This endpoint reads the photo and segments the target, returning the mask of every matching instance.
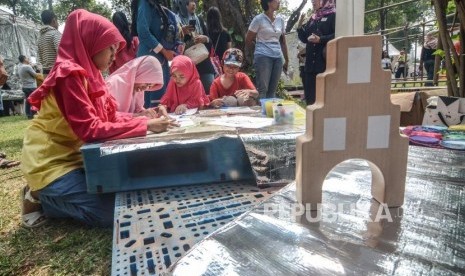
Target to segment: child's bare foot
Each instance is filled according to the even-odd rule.
[[[43,212],[42,207],[39,200],[38,201],[39,196],[37,191],[32,191],[26,186],[21,190],[22,208],[22,225],[27,228],[32,228],[37,227],[42,225],[48,221]]]

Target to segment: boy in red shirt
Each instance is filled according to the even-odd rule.
[[[242,106],[250,106],[258,104],[258,96],[259,94],[249,77],[244,73],[239,71],[243,61],[243,54],[241,50],[234,48],[230,48],[224,53],[222,61],[223,63],[223,74],[215,79],[211,86],[209,95],[212,107],[219,108],[225,104],[224,99],[229,96],[237,98],[237,105]]]

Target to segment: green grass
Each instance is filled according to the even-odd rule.
[[[25,229],[20,226],[20,214],[21,210],[19,196],[19,191],[26,183],[18,166],[10,169],[0,169],[0,276],[9,275],[109,275],[111,263],[112,229],[92,229],[70,220],[54,220],[42,227],[34,229]],[[29,121],[22,116],[11,116],[9,117],[0,117],[0,151],[6,153],[9,160],[20,160],[23,135]]]

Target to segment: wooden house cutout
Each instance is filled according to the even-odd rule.
[[[381,203],[385,203],[390,207],[397,207],[403,205],[404,197],[408,149],[408,138],[399,134],[400,114],[400,106],[391,104],[390,95],[390,87],[391,77],[390,72],[382,69],[381,64],[382,38],[378,35],[372,36],[360,36],[340,37],[329,42],[327,46],[327,70],[317,76],[316,87],[316,103],[306,108],[306,133],[297,138],[296,159],[296,170],[297,200],[306,206],[310,204],[312,210],[317,210],[317,204],[322,203],[322,186],[327,174],[340,163],[350,159],[363,159],[368,162],[372,173],[372,197]]]

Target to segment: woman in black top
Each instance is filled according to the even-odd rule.
[[[304,87],[305,99],[307,105],[311,105],[315,102],[316,92],[316,76],[326,70],[326,43],[335,37],[335,0],[312,0],[314,12],[311,16],[308,22],[297,29],[299,39],[304,43],[306,43],[306,56],[304,80],[305,83]],[[299,23],[300,25],[302,22],[304,17],[302,16]]]
[[[222,24],[222,20],[220,12],[217,7],[210,7],[207,13],[207,28],[209,32],[209,36],[212,41],[212,46],[214,49],[217,56],[222,59],[224,52],[232,46],[232,40],[230,35],[227,31]]]

